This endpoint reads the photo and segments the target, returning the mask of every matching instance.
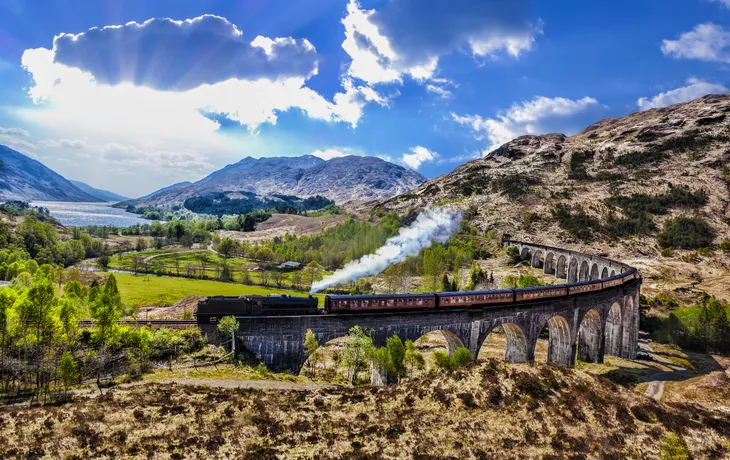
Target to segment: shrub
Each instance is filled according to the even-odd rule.
[[[660,447],[662,460],[681,460],[690,459],[691,456],[685,441],[681,436],[675,433],[670,433],[662,439]]]
[[[473,361],[473,357],[470,351],[464,347],[459,347],[454,352],[452,356],[449,356],[448,352],[441,350],[436,351],[433,355],[435,362],[437,368],[443,370],[451,370],[463,367],[467,365]]]
[[[553,217],[557,220],[560,227],[576,238],[584,241],[588,241],[592,239],[595,233],[600,232],[600,224],[598,220],[588,215],[580,205],[572,206],[564,204],[557,204],[551,211]]]
[[[670,246],[661,250],[661,256],[667,258],[667,257],[671,257],[673,254],[674,248]]]
[[[684,216],[681,216],[676,218],[668,220],[664,223],[663,231],[657,235],[657,240],[662,248],[674,247],[680,249],[693,249],[705,247],[711,245],[714,238],[714,235],[707,223],[700,218]]]
[[[520,262],[521,261],[521,257],[518,248],[515,246],[510,246],[506,249],[506,253],[509,259],[510,263],[511,263],[515,264]]]
[[[532,186],[541,184],[541,180],[538,178],[530,176],[526,174],[512,174],[493,179],[490,184],[494,189],[502,192],[510,198],[517,199],[529,192]]]

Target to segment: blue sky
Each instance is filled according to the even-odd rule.
[[[139,196],[178,181],[199,179],[218,168],[246,157],[316,154],[326,158],[346,154],[377,155],[435,178],[519,135],[558,132],[571,134],[600,119],[681,102],[707,94],[727,91],[730,60],[730,0],[535,1],[523,0],[396,0],[108,1],[0,0],[0,142],[38,159],[65,176],[131,196]]]

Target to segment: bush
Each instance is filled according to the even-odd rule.
[[[464,347],[459,347],[454,352],[452,356],[449,356],[448,352],[441,350],[434,352],[433,356],[437,368],[443,370],[452,370],[466,366],[473,361],[473,357],[470,351]]]
[[[509,259],[510,263],[515,264],[520,262],[521,260],[520,252],[516,246],[510,246],[506,249],[506,253]]]
[[[661,256],[667,258],[667,257],[671,257],[673,254],[674,248],[670,246],[661,250]]]
[[[714,234],[706,222],[699,218],[685,216],[681,216],[676,218],[667,220],[664,224],[662,232],[657,235],[657,240],[662,248],[674,247],[680,249],[695,249],[710,246],[714,238]]]
[[[584,241],[588,241],[592,239],[595,233],[599,233],[601,229],[598,220],[588,215],[580,205],[572,206],[564,204],[557,204],[551,211],[553,217],[557,220],[560,227],[576,238]]]
[[[511,199],[518,199],[530,191],[531,186],[541,184],[541,179],[524,174],[513,174],[493,179],[490,183],[494,189],[502,192]]]

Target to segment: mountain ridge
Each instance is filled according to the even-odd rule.
[[[145,197],[127,202],[131,204],[169,207],[183,203],[186,198],[218,192],[253,192],[261,195],[284,194],[305,197],[320,195],[331,199],[339,203],[392,196],[405,191],[427,180],[418,173],[376,157],[347,156],[326,161],[313,155],[305,155],[297,157],[271,157],[255,158],[248,156],[235,163],[227,165],[196,182],[188,185],[162,189]]]
[[[626,261],[627,257],[659,257],[662,247],[658,244],[657,235],[669,219],[684,215],[704,220],[712,232],[716,244],[730,237],[730,119],[730,94],[706,96],[686,103],[634,113],[621,118],[604,119],[592,124],[573,136],[557,133],[521,136],[503,145],[481,158],[462,164],[452,172],[430,180],[399,196],[372,201],[349,207],[353,211],[366,213],[374,210],[403,212],[437,203],[449,203],[469,211],[470,220],[483,235],[492,230],[520,239],[610,255]],[[633,224],[630,205],[641,205],[640,200],[661,201],[686,192],[697,195],[706,194],[705,202],[689,207],[669,202],[662,209],[640,216],[646,220],[648,231],[619,237],[610,234],[611,224]],[[569,218],[584,217],[583,222],[595,224],[592,238],[582,239],[569,231]]]
[[[86,193],[107,202],[113,202],[124,201],[129,199],[129,197],[125,197],[110,191],[96,188],[89,185],[81,181],[69,180],[72,184]]]
[[[0,144],[0,200],[41,201],[94,202],[102,202],[103,200],[84,191],[62,176],[40,162],[6,146]]]

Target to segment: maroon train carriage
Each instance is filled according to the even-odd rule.
[[[476,305],[493,304],[514,303],[514,290],[494,290],[492,291],[479,291],[457,292],[445,292],[437,293],[439,308],[466,307]]]
[[[568,295],[568,289],[566,285],[557,285],[555,286],[546,286],[516,289],[515,291],[515,302],[531,301],[566,296]]]
[[[592,281],[588,281],[577,283],[573,283],[568,285],[568,295],[581,294],[596,291],[600,291],[602,288],[602,282],[599,280]]]
[[[624,276],[620,274],[606,279],[602,281],[603,287],[606,288],[614,287],[623,284],[624,280]]]
[[[325,313],[351,312],[362,312],[392,310],[405,310],[432,309],[436,308],[436,296],[433,294],[394,294],[390,295],[336,295],[326,296],[325,301]]]

